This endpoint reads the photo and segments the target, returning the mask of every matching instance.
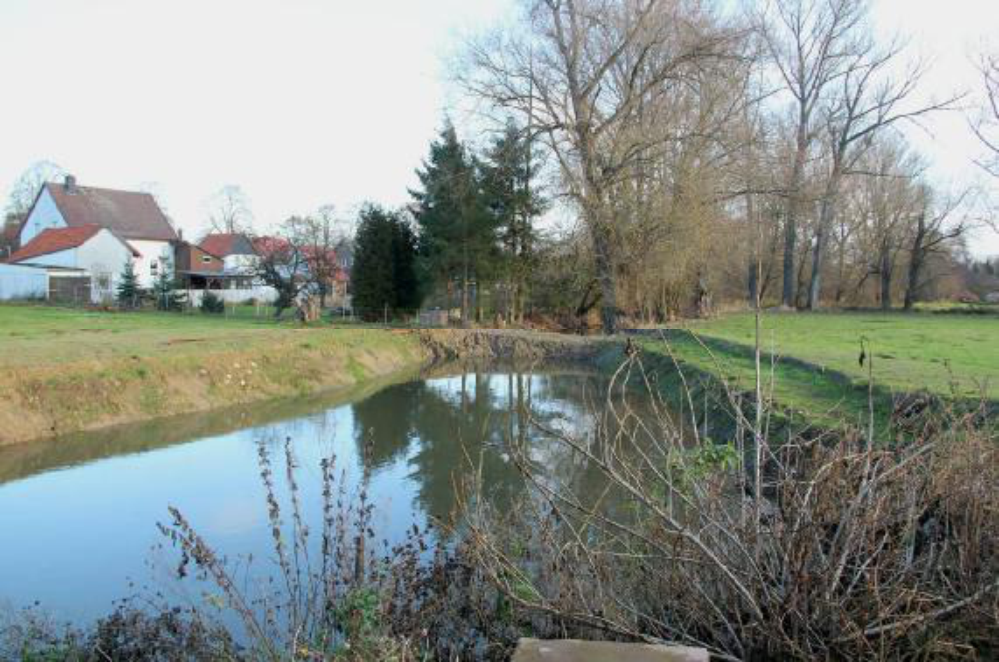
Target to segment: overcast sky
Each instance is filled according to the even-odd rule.
[[[345,213],[365,199],[395,205],[407,200],[406,188],[415,185],[414,173],[450,104],[444,63],[462,35],[510,14],[512,0],[0,0],[0,196],[5,200],[10,185],[27,166],[40,159],[52,160],[76,175],[80,184],[118,188],[155,187],[178,226],[195,236],[204,225],[206,200],[224,184],[239,184],[247,194],[261,230],[293,213],[306,213],[330,202]],[[931,59],[935,68],[926,86],[940,96],[977,83],[970,60],[988,33],[999,29],[999,0],[875,0],[874,17],[881,29],[911,36],[913,50]],[[976,148],[962,116],[934,119],[931,136],[917,136],[918,147],[931,159],[933,178],[959,186],[979,176],[970,161]],[[975,253],[999,253],[999,236],[983,233],[975,239]]]

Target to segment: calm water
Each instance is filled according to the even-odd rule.
[[[525,424],[524,411],[554,427],[585,433],[594,424],[589,405],[604,386],[600,377],[577,372],[525,373],[497,370],[410,379],[355,393],[321,397],[170,420],[49,443],[0,448],[0,604],[21,608],[36,602],[60,619],[85,620],[108,612],[113,600],[145,590],[161,591],[177,601],[192,598],[170,573],[178,558],[155,525],[168,520],[167,507],[176,505],[216,550],[231,556],[250,553],[267,558],[270,548],[263,488],[259,477],[258,450],[263,443],[272,456],[278,490],[285,490],[284,443],[291,437],[306,516],[318,529],[320,514],[320,459],[334,455],[349,491],[355,491],[366,462],[371,472],[371,491],[378,537],[398,541],[409,526],[448,516],[454,506],[454,481],[468,466],[469,457],[481,465],[489,497],[501,505],[525,488],[506,451],[510,438],[526,438],[531,455],[556,479],[574,481],[594,480],[593,472],[564,446]]]

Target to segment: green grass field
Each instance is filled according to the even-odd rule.
[[[270,317],[254,317],[252,309],[242,310],[234,316],[145,312],[139,313],[111,313],[45,306],[1,305],[0,310],[0,366],[34,365],[91,359],[101,359],[137,355],[188,354],[204,350],[234,348],[275,340],[298,332],[289,324],[276,322]]]
[[[989,399],[999,397],[999,317],[988,315],[829,312],[825,313],[776,313],[764,314],[762,340],[765,371],[770,369],[769,352],[777,356],[773,387],[776,400],[785,406],[804,411],[821,420],[862,416],[867,407],[868,369],[873,369],[873,379],[880,392],[928,391],[945,396],[974,397],[984,392]],[[728,376],[744,388],[753,385],[754,316],[746,312],[686,325],[665,334],[676,357],[691,365]],[[866,342],[868,360],[860,366],[861,340]],[[662,344],[657,341],[647,341],[651,350]]]
[[[942,395],[971,397],[984,391],[990,399],[999,398],[999,316],[960,314],[842,313],[770,313],[763,317],[763,348],[777,355],[774,396],[781,405],[808,412],[813,418],[831,420],[847,412],[850,417],[862,416],[867,404],[867,361],[862,368],[858,362],[862,339],[866,339],[868,356],[873,356],[873,377],[882,393],[926,390]],[[240,307],[227,316],[159,313],[105,313],[44,306],[0,305],[0,369],[127,357],[189,356],[217,351],[248,349],[308,341],[309,334],[337,334],[335,326],[304,329],[292,321],[276,321],[269,315],[258,316],[252,307]],[[743,388],[753,385],[754,316],[741,312],[669,330],[670,349],[687,364],[734,378]],[[663,351],[659,340],[646,340],[645,345],[652,351]],[[365,331],[357,329],[348,336]]]
[[[225,315],[208,315],[200,312],[184,313],[164,313],[149,311],[123,313],[94,311],[50,306],[10,304],[0,306],[0,369],[13,366],[40,365],[95,359],[99,360],[136,356],[182,356],[220,350],[239,350],[294,341],[304,334],[333,334],[338,329],[352,329],[357,333],[374,326],[336,322],[303,329],[288,313],[280,321],[273,318],[273,309],[265,308],[259,311],[250,305],[228,308]]]

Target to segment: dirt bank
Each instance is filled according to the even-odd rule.
[[[620,341],[610,339],[516,330],[442,330],[420,330],[419,335],[423,346],[435,360],[509,360],[529,362],[586,362],[597,361],[609,353],[619,354]]]
[[[216,349],[185,355],[136,355],[126,358],[104,358],[19,367],[0,374],[0,446],[123,424],[280,398],[303,396],[325,390],[353,386],[368,380],[424,364],[454,360],[591,361],[615,345],[580,337],[518,331],[460,330],[403,331],[303,329],[292,338],[239,349]]]
[[[26,367],[0,372],[0,446],[110,426],[273,399],[302,396],[328,389],[348,387],[423,363],[431,357],[416,334],[376,330],[342,331],[326,329],[304,329],[292,338],[264,346],[212,351],[181,356],[134,355],[128,358],[99,359]]]
[[[583,362],[599,366],[620,358],[620,341],[514,330],[430,330],[418,331],[307,329],[268,344],[176,355],[159,354],[85,360],[19,367],[0,373],[0,446],[55,437],[100,428],[289,397],[302,397],[326,390],[356,386],[367,381],[426,364],[459,361]]]

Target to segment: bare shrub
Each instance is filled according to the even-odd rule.
[[[126,602],[121,604],[109,615],[100,619],[87,632],[56,623],[37,610],[29,609],[10,616],[7,622],[0,624],[0,659],[30,662],[107,662],[157,662],[165,660],[242,660],[234,643],[223,628],[202,621],[196,613],[176,608],[151,611]]]
[[[367,492],[368,477],[366,473],[358,495],[347,494],[344,476],[337,476],[334,456],[322,461],[322,521],[316,534],[304,519],[296,473],[297,465],[289,438],[284,444],[286,501],[282,504],[267,445],[262,441],[258,448],[260,474],[265,490],[271,538],[271,549],[276,568],[254,568],[248,559],[238,563],[220,557],[177,509],[170,508],[171,522],[159,528],[182,553],[176,574],[182,578],[191,573],[221,592],[221,599],[214,601],[215,619],[235,615],[241,627],[233,636],[246,646],[249,660],[326,659],[336,654],[344,659],[412,658],[409,640],[393,637],[386,617],[411,597],[395,591],[409,586],[402,573],[420,568],[420,557],[427,549],[425,533],[414,526],[405,544],[373,551],[375,533],[371,525],[372,511]]]
[[[257,660],[325,660],[506,659],[518,635],[506,620],[497,617],[497,594],[480,571],[463,561],[463,546],[446,540],[439,531],[414,525],[400,544],[377,543],[372,525],[373,507],[368,498],[369,477],[366,470],[357,493],[348,493],[344,473],[338,475],[334,456],[321,461],[322,520],[316,533],[304,516],[297,479],[298,468],[289,438],[284,444],[285,468],[283,479],[275,477],[269,448],[262,442],[259,446],[259,463],[271,531],[271,551],[277,567],[268,571],[252,567],[247,559],[228,559],[221,557],[176,508],[171,510],[171,523],[159,527],[182,554],[176,573],[182,578],[191,574],[219,593],[209,607],[196,610],[200,620],[217,624],[237,622],[239,627],[228,626],[231,638],[242,645],[239,658]]]
[[[606,480],[604,494],[594,495],[569,482],[555,482],[524,447],[511,440],[514,458],[532,487],[519,507],[497,513],[470,483],[464,503],[469,556],[539,637],[615,638],[705,646],[722,660],[772,657],[854,659],[988,655],[999,649],[999,450],[995,425],[979,411],[945,410],[917,436],[875,443],[873,428],[803,438],[767,439],[766,414],[751,424],[736,407],[737,394],[731,394],[736,425],[725,445],[700,436],[696,425],[684,426],[663,405],[640,417],[630,407],[624,383],[637,382],[658,398],[639,356],[631,356],[607,390],[599,432],[582,438],[533,423],[600,471]]]

